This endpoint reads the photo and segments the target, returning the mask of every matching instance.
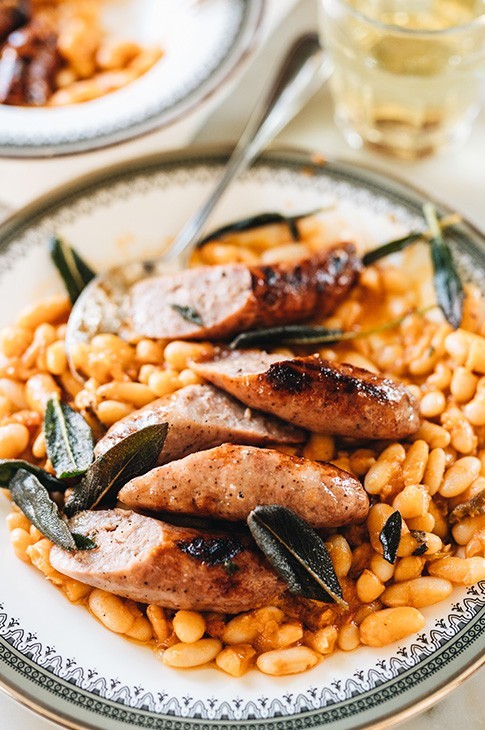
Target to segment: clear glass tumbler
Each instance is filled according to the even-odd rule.
[[[320,0],[322,38],[333,60],[334,70],[331,84],[335,105],[337,122],[351,146],[358,147],[364,143],[403,158],[413,159],[424,156],[467,137],[480,106],[480,85],[485,69],[485,0]]]

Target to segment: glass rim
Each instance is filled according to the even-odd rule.
[[[441,29],[420,29],[408,28],[384,22],[373,18],[362,11],[352,6],[348,0],[333,0],[344,7],[355,16],[380,29],[411,36],[438,36],[451,35],[465,31],[475,29],[481,26],[485,27],[485,11],[469,22]],[[321,4],[324,10],[327,0],[321,0]]]

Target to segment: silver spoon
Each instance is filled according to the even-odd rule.
[[[229,184],[237,174],[247,168],[269,142],[276,136],[323,84],[331,74],[330,63],[315,34],[301,36],[294,44],[285,58],[271,86],[271,91],[260,99],[227,163],[222,176],[208,199],[202,207],[184,226],[175,239],[170,249],[159,258],[151,261],[129,262],[98,275],[89,283],[75,303],[67,325],[66,348],[72,370],[76,372],[71,356],[74,347],[78,342],[88,341],[98,333],[115,333],[129,340],[133,335],[129,325],[130,288],[140,279],[184,268],[209,216]]]

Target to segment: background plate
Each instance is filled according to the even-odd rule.
[[[147,650],[108,632],[81,607],[71,605],[38,572],[13,557],[3,519],[8,510],[8,501],[0,497],[0,682],[4,689],[41,713],[71,727],[119,730],[132,727],[191,730],[256,727],[282,730],[323,725],[334,730],[354,729],[371,724],[382,728],[394,715],[400,718],[429,703],[476,668],[483,659],[485,583],[466,589],[456,589],[449,600],[422,610],[428,620],[424,631],[406,641],[381,649],[362,648],[349,654],[337,653],[310,672],[292,677],[270,678],[254,671],[237,680],[212,669],[179,672],[166,668]],[[65,187],[16,214],[0,227],[0,326],[11,321],[22,306],[46,294],[62,290],[46,254],[45,240],[54,230],[66,237],[98,270],[127,257],[145,257],[160,249],[202,201],[222,169],[224,154],[172,153],[136,160],[87,177]],[[213,225],[267,210],[303,211],[334,201],[338,207],[326,214],[328,227],[353,231],[363,243],[378,243],[420,225],[422,197],[405,186],[344,163],[314,164],[306,154],[285,152],[266,155],[234,184],[219,207]],[[476,231],[464,224],[449,234],[463,271],[482,286],[485,267],[484,240]]]
[[[252,48],[261,21],[265,0],[106,0],[103,13],[104,25],[117,36],[128,38],[150,46],[157,45],[164,49],[164,56],[145,74],[122,89],[86,103],[54,108],[31,108],[0,105],[0,156],[41,157],[85,151],[118,143],[169,124],[186,114],[220,87]]]

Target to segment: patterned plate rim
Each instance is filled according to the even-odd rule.
[[[485,631],[485,605],[481,606],[453,637],[429,657],[430,661],[421,673],[416,665],[410,667],[403,680],[399,675],[385,683],[387,691],[376,687],[341,703],[343,710],[340,716],[322,716],[323,707],[283,717],[274,717],[250,722],[242,720],[219,721],[161,715],[156,716],[135,708],[126,708],[125,717],[119,718],[119,727],[148,727],[166,730],[246,730],[253,728],[268,730],[293,730],[300,727],[340,727],[340,721],[352,719],[352,729],[371,727],[375,730],[381,730],[409,718],[426,709],[449,693],[485,664],[484,648],[478,640]],[[199,164],[218,166],[228,158],[229,150],[219,147],[204,147],[142,156],[83,176],[48,193],[12,215],[0,225],[0,252],[16,236],[34,224],[50,209],[54,209],[103,187],[145,173]],[[443,213],[449,209],[421,190],[398,179],[365,166],[337,160],[319,161],[307,151],[293,148],[282,148],[263,154],[257,164],[305,171],[317,175],[325,172],[345,179],[356,178],[362,186],[382,192],[384,196],[418,208],[424,199],[432,199]],[[43,717],[75,730],[99,730],[100,726],[84,720],[81,725],[72,713],[52,710],[53,705],[40,700],[14,680],[0,676],[0,690]],[[485,252],[485,236],[471,223],[463,221],[458,228],[458,239],[466,239],[468,246],[483,260]],[[365,718],[366,698],[377,695],[378,714]],[[421,684],[420,694],[406,697],[403,702],[395,699]],[[0,656],[13,648],[2,639],[0,643]],[[23,656],[19,653],[16,671],[26,680],[21,671]],[[39,673],[50,682],[55,676],[42,669]],[[110,700],[93,697],[98,704],[110,705]],[[442,669],[450,662],[454,664],[451,671]],[[90,692],[78,690],[89,697]]]
[[[138,139],[152,132],[168,127],[200,107],[226,86],[254,51],[261,31],[263,19],[267,12],[267,0],[244,0],[244,9],[243,16],[235,44],[229,48],[226,54],[220,61],[218,65],[198,87],[191,90],[186,97],[174,103],[171,107],[134,124],[130,124],[112,132],[107,131],[99,136],[94,135],[84,139],[74,139],[68,142],[56,144],[4,145],[0,144],[0,156],[19,159],[49,158],[77,154],[115,146],[124,142]]]

